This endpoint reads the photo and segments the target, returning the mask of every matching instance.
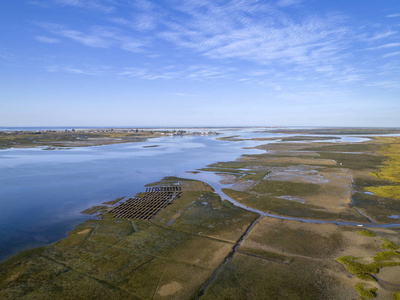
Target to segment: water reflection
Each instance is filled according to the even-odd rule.
[[[215,136],[186,136],[182,137],[164,137],[152,139],[143,143],[134,143],[45,151],[39,148],[29,149],[10,149],[0,151],[0,200],[2,208],[0,215],[0,259],[28,247],[39,246],[58,240],[77,224],[88,217],[79,213],[85,208],[123,196],[132,196],[143,190],[144,185],[150,182],[157,181],[166,176],[186,176],[186,171],[195,170],[215,162],[233,160],[245,153],[259,153],[260,150],[243,149],[243,147],[252,147],[262,143],[255,141],[230,142],[217,140]]]
[[[269,141],[229,141],[219,140],[214,136],[192,136],[155,138],[143,143],[132,143],[45,151],[40,148],[28,149],[9,149],[0,151],[0,201],[2,209],[0,213],[0,260],[25,248],[45,245],[60,239],[77,224],[89,217],[79,213],[84,209],[123,196],[132,196],[143,190],[145,184],[159,180],[166,176],[190,177],[202,180],[202,173],[196,175],[186,173],[215,162],[234,160],[243,154],[255,154],[263,151],[247,148],[278,141],[284,137],[296,135],[268,133],[248,128],[246,129],[216,129],[227,136],[238,135],[241,139],[264,138],[276,139]],[[344,136],[341,141],[361,142],[367,139]],[[210,173],[205,180],[218,189],[218,178],[210,179]]]

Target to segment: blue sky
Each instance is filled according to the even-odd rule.
[[[230,1],[212,0],[195,1],[99,0],[5,0],[0,5],[0,126],[257,126],[281,125],[292,126],[400,126],[400,0],[277,0],[265,1],[243,0]]]

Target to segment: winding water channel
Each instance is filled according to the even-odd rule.
[[[246,210],[254,212],[261,216],[265,216],[273,218],[287,220],[300,221],[306,223],[327,224],[334,224],[342,226],[351,226],[375,228],[400,228],[400,223],[384,224],[380,224],[370,221],[370,223],[352,222],[341,221],[325,220],[312,219],[291,217],[282,216],[268,213],[246,206],[240,203],[223,193],[222,188],[229,188],[229,185],[224,185],[216,181],[221,179],[217,174],[211,173],[202,172],[199,174],[194,174],[195,176],[186,176],[195,179],[203,181],[212,186],[216,193],[220,195],[221,199],[225,199],[229,201],[236,206],[240,207]]]

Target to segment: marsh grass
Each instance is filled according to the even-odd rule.
[[[321,187],[319,185],[310,183],[302,183],[286,181],[262,180],[258,184],[254,186],[251,190],[260,194],[267,194],[275,196],[282,196],[286,195],[295,196],[300,196],[313,195],[317,194],[321,191]]]
[[[396,252],[380,252],[375,254],[373,258],[374,262],[366,264],[365,263],[361,263],[359,258],[350,256],[344,256],[336,258],[335,260],[345,265],[350,273],[357,275],[362,274],[374,274],[378,273],[379,269],[386,267],[391,267],[400,266],[400,261],[393,261],[393,259],[400,258],[400,254]]]
[[[327,278],[321,277],[315,278],[314,268],[324,268],[321,265],[317,266],[313,261],[294,260],[290,265],[286,265],[279,263],[271,262],[258,258],[238,253],[234,255],[233,259],[226,263],[206,290],[202,299],[289,299],[297,300],[304,299],[338,299],[333,291],[335,284]]]
[[[357,231],[357,234],[368,237],[376,237],[377,235],[375,233],[365,229]]]
[[[80,213],[84,214],[89,214],[89,215],[93,214],[106,207],[105,205],[97,205],[99,206],[94,206],[90,208],[86,209]]]
[[[172,176],[167,176],[169,177],[165,177],[161,180],[156,182],[154,182],[144,185],[147,187],[157,186],[162,185],[168,185],[173,184],[171,185],[178,184],[179,181],[193,181],[189,179]]]
[[[396,251],[386,251],[382,252],[379,252],[374,255],[374,260],[378,262],[385,261],[395,261],[400,262],[400,253]]]
[[[400,246],[391,242],[386,239],[383,239],[384,243],[381,246],[382,248],[390,250],[396,250],[400,248]],[[399,255],[400,257],[400,254]]]
[[[47,146],[68,147],[73,143],[74,147],[81,146],[89,146],[95,144],[107,144],[129,142],[136,142],[145,141],[147,138],[156,136],[154,134],[147,132],[133,133],[118,131],[97,132],[81,131],[78,130],[73,132],[71,131],[66,132],[44,131],[40,132],[32,131],[17,132],[9,133],[0,130],[0,149],[12,147],[28,147]],[[51,150],[56,148],[53,147],[48,149]]]
[[[340,139],[340,138],[332,136],[294,136],[290,137],[282,138],[282,141],[305,141],[322,140],[331,140]]]
[[[386,198],[382,198],[375,195],[370,195],[362,193],[355,193],[352,197],[352,206],[363,209],[368,216],[372,216],[376,219],[381,222],[389,223],[393,223],[393,219],[388,217],[394,214],[400,214],[400,208],[399,201],[397,200]]]
[[[368,298],[372,298],[376,297],[376,294],[377,288],[364,283],[357,283],[354,287],[357,291],[361,297]]]
[[[109,205],[113,205],[117,203],[126,197],[124,196],[122,197],[116,198],[115,200],[107,201],[108,202],[103,202],[103,204]]]
[[[261,180],[266,176],[272,172],[270,171],[247,171],[244,176],[241,177],[241,179],[248,180],[256,181]]]
[[[375,152],[380,150],[382,146],[382,145],[375,143],[354,143],[350,144],[342,144],[332,145],[313,147],[304,148],[301,150],[305,151],[309,151],[322,152],[320,151],[329,152]]]
[[[333,213],[323,211],[323,208],[315,205],[305,204],[293,201],[277,198],[273,196],[267,195],[258,195],[253,193],[233,190],[229,189],[221,189],[225,194],[239,202],[245,205],[268,213],[273,212],[278,214],[296,217],[314,218],[323,219],[338,219],[340,215]]]
[[[174,205],[170,205],[158,214],[152,221],[165,227],[175,216],[179,215],[169,227],[172,229],[188,232],[235,242],[241,235],[245,229],[257,216],[257,214],[243,210],[226,201],[221,202],[220,198],[217,194],[210,192],[184,192],[183,197],[175,201]]]
[[[400,300],[400,291],[398,292],[392,293],[392,295],[391,295],[393,300]]]
[[[319,152],[320,158],[327,159],[335,160],[337,163],[337,165],[331,167],[336,167],[347,168],[357,170],[371,169],[375,169],[383,163],[384,157],[382,156],[370,155],[366,154],[352,153],[328,152]]]
[[[366,281],[376,281],[371,275],[367,274],[358,274],[356,277],[359,279]]]
[[[293,260],[293,258],[274,252],[261,249],[257,248],[244,246],[240,246],[239,248],[239,252],[246,254],[247,253],[255,255],[259,257],[266,258],[264,259],[275,261],[289,263]]]
[[[33,249],[21,253],[0,264],[0,299],[7,299],[90,299],[94,298],[137,299],[150,299],[157,296],[159,292],[166,293],[168,284],[176,282],[177,289],[169,296],[178,299],[189,299],[194,297],[195,293],[232,250],[233,246],[257,215],[234,206],[226,201],[221,202],[220,197],[211,192],[182,192],[181,197],[177,199],[151,221],[114,219],[110,214],[104,213],[101,219],[86,220],[69,233],[67,238],[42,248]],[[161,181],[173,184],[183,179],[171,177]],[[171,226],[165,225],[174,215],[176,220]]]
[[[301,255],[314,258],[329,258],[340,250],[344,243],[342,235],[337,233],[324,234],[320,234],[311,230],[307,230],[303,228],[292,228],[284,224],[290,221],[283,221],[281,222],[273,222],[274,225],[267,223],[261,223],[255,226],[257,227],[248,236],[243,246],[247,248],[252,248],[256,250],[265,250],[264,246],[270,251],[269,249],[273,249],[283,254],[287,253],[289,258],[289,254],[294,255]]]

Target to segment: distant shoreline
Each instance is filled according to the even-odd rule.
[[[0,149],[41,147],[45,150],[55,150],[59,148],[84,147],[105,145],[136,142],[144,142],[151,138],[167,136],[201,136],[218,135],[219,133],[209,130],[198,131],[176,130],[157,130],[133,128],[125,129],[108,128],[86,129],[76,128],[78,129],[54,129],[40,130],[0,131]]]

